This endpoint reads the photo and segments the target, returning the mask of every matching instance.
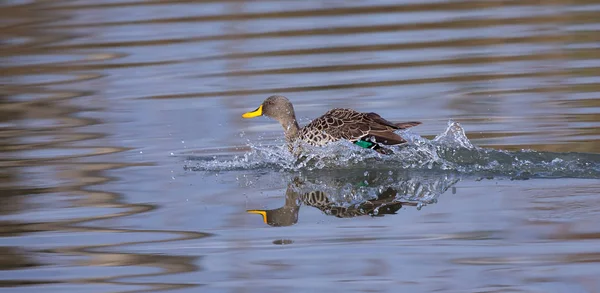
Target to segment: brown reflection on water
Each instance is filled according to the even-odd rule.
[[[299,212],[302,205],[320,210],[323,214],[339,218],[350,218],[366,216],[379,217],[396,214],[403,207],[415,207],[420,210],[422,206],[436,202],[439,197],[461,179],[451,174],[399,174],[393,177],[386,172],[370,172],[366,175],[347,172],[340,178],[324,174],[317,179],[308,177],[296,177],[289,182],[284,196],[285,200],[282,206],[275,209],[257,209],[247,210],[248,213],[260,215],[264,223],[276,227],[290,226],[297,224],[299,217]]]

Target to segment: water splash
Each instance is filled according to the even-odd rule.
[[[346,141],[340,141],[322,147],[302,146],[305,151],[301,158],[296,158],[290,153],[285,145],[275,146],[252,146],[250,151],[240,156],[228,156],[208,157],[188,156],[184,169],[194,171],[261,170],[296,171],[354,169],[358,168],[378,170],[431,170],[452,171],[485,177],[509,177],[513,179],[544,178],[600,178],[600,154],[540,152],[530,150],[508,151],[481,148],[473,145],[465,134],[464,129],[457,122],[449,121],[447,129],[432,140],[426,139],[409,131],[403,131],[402,136],[409,142],[403,145],[389,147],[395,153],[391,155],[383,155],[368,149],[364,149]]]

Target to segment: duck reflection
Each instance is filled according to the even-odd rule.
[[[400,173],[393,176],[390,171],[384,172],[365,172],[358,175],[346,174],[342,177],[319,174],[312,174],[312,176],[297,176],[287,186],[284,205],[280,208],[267,210],[255,209],[247,210],[248,213],[261,215],[264,223],[273,226],[289,226],[297,223],[300,207],[304,205],[317,208],[327,215],[342,218],[348,218],[362,216],[382,217],[386,215],[396,214],[403,206],[410,206],[419,208],[423,205],[435,203],[438,197],[459,181],[459,177],[451,173],[434,174],[412,173]],[[359,182],[353,184],[347,182]]]

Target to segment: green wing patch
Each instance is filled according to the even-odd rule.
[[[359,140],[353,143],[361,147],[366,148],[370,148],[374,146],[376,144],[374,143],[369,141]]]

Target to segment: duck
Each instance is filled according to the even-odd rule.
[[[285,137],[289,150],[292,151],[295,143],[299,140],[313,146],[323,146],[330,143],[342,140],[347,140],[360,147],[370,149],[382,154],[390,154],[393,152],[383,146],[400,145],[405,144],[407,141],[394,132],[423,124],[417,121],[395,123],[388,121],[376,113],[370,112],[366,113],[347,108],[339,108],[331,109],[321,116],[313,120],[302,128],[298,124],[293,105],[286,96],[278,95],[272,95],[267,98],[253,111],[244,113],[242,117],[247,119],[264,116],[277,120],[283,128]]]

